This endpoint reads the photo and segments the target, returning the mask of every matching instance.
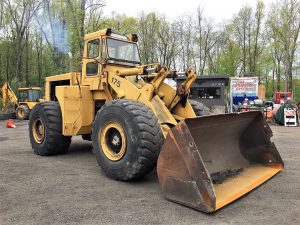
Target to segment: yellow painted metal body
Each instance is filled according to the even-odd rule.
[[[38,103],[36,102],[19,102],[18,105],[26,105],[30,110]]]
[[[2,90],[2,102],[4,109],[7,105],[8,100],[10,100],[10,101],[13,105],[17,105],[18,104],[18,100],[16,96],[11,88],[8,83],[9,82],[5,82],[3,86],[2,87],[1,92]]]
[[[201,168],[203,164],[202,157],[208,157],[212,151],[216,153],[212,159],[207,160],[208,163],[213,163],[217,157],[222,158],[224,152],[239,148],[239,135],[250,124],[254,124],[255,120],[245,125],[243,121],[250,121],[250,119],[241,121],[237,114],[233,114],[232,121],[225,119],[223,114],[218,116],[222,118],[215,121],[217,128],[212,131],[211,135],[207,137],[207,132],[215,118],[211,117],[202,117],[203,121],[207,123],[206,128],[201,121],[200,126],[195,126],[199,117],[193,121],[194,126],[189,125],[185,130],[183,125],[196,116],[192,107],[187,100],[191,86],[196,79],[196,74],[194,70],[185,71],[186,80],[175,89],[163,82],[165,79],[174,75],[174,72],[156,64],[148,65],[132,64],[124,62],[120,63],[108,57],[110,53],[105,46],[107,45],[107,39],[113,39],[125,42],[135,43],[136,38],[131,36],[125,40],[116,36],[111,36],[109,29],[85,35],[84,48],[81,73],[73,72],[46,78],[45,101],[58,101],[62,112],[62,133],[66,136],[82,135],[91,133],[96,112],[107,102],[117,99],[129,99],[141,102],[148,106],[158,118],[165,141],[159,156],[157,171],[164,193],[168,199],[208,212],[214,211],[245,194],[268,179],[282,169],[283,163],[275,147],[272,150],[277,157],[281,166],[274,168],[255,167],[250,169],[244,168],[244,173],[237,179],[233,179],[220,185],[215,185],[208,194],[219,197],[212,208],[203,208],[204,199],[209,189],[206,183],[199,186],[204,196],[198,196],[200,192],[195,185],[195,177],[199,176],[198,183],[208,182],[212,187],[210,175],[206,169]],[[104,137],[106,132],[110,129],[115,129],[121,134],[122,146],[126,145],[126,140],[123,129],[115,123],[103,124],[103,130],[104,134],[99,137],[104,149],[104,153],[111,161],[118,161],[125,153],[126,149],[121,149],[119,154],[114,154],[106,148]],[[209,149],[208,153],[202,155],[194,149],[194,141],[199,140],[199,131],[203,132],[200,137],[206,137],[200,142],[205,145],[198,149],[204,152]],[[93,57],[89,57],[89,43],[99,44]],[[224,160],[220,159],[214,166],[215,173]],[[238,150],[232,155],[232,159],[228,156],[228,163],[239,155]],[[232,123],[231,135],[226,135],[226,128]],[[268,129],[259,120],[258,130]],[[172,132],[180,133],[175,140],[171,138]],[[271,146],[268,140],[268,130],[264,134],[267,144]],[[189,143],[184,143],[191,134],[195,134],[195,138],[191,137]],[[191,198],[190,190],[194,190],[195,198]],[[246,161],[241,157],[237,159],[238,163]],[[92,72],[88,70],[88,65],[93,65]],[[187,195],[186,202],[182,197],[183,193]],[[219,135],[215,142],[212,137]],[[244,114],[253,117],[257,115]],[[259,142],[259,137],[254,140]],[[256,131],[251,133],[250,138]],[[223,128],[219,129],[221,124]]]
[[[170,71],[163,67],[158,67],[157,64],[149,65],[125,66],[112,63],[101,62],[101,58],[106,52],[101,52],[102,47],[105,43],[107,36],[107,30],[104,30],[85,35],[84,52],[82,62],[82,73],[74,72],[48,77],[46,78],[45,99],[47,101],[54,100],[59,102],[62,111],[63,121],[63,135],[70,136],[90,133],[95,114],[96,102],[107,102],[116,99],[130,99],[142,102],[152,109],[160,121],[165,137],[170,126],[176,125],[178,121],[186,118],[195,117],[195,113],[189,103],[184,107],[179,103],[180,99],[173,88],[163,82],[165,78],[171,75]],[[88,53],[88,43],[95,40],[99,40],[99,53],[97,57],[91,58],[87,57]],[[187,79],[183,84],[188,92],[189,88],[196,78],[196,72],[190,69],[187,73]],[[86,74],[86,64],[93,62],[98,62],[98,72],[93,75]],[[145,68],[150,66],[155,67],[156,71],[147,75],[145,73]],[[149,78],[150,82],[145,82],[143,79],[137,80],[135,75],[141,75]],[[128,40],[120,39],[120,40],[132,43],[128,37]],[[119,40],[117,36],[112,38]]]
[[[123,128],[119,123],[115,122],[112,122],[104,125],[100,135],[99,138],[101,145],[103,149],[103,153],[105,154],[107,158],[113,161],[117,161],[121,159],[125,155],[126,149],[127,140],[126,139],[126,134]],[[113,140],[113,142],[117,142],[119,141],[121,142],[119,151],[117,153],[111,150],[111,148],[107,145],[107,141],[106,139],[110,130],[114,130],[113,129],[117,130],[117,131],[120,135],[120,140]]]
[[[34,138],[37,143],[41,144],[43,141],[45,137],[45,129],[44,122],[40,119],[38,119],[34,121],[32,128],[32,133]]]
[[[91,133],[91,125],[94,119],[94,108],[92,92],[90,91],[89,87],[85,86],[80,88],[80,90],[78,86],[56,86],[56,96],[59,102],[61,108],[63,119],[63,134],[67,136],[82,134],[86,134]]]

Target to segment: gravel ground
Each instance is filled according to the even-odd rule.
[[[155,172],[148,175],[142,181],[131,183],[118,182],[105,177],[98,166],[91,150],[91,142],[82,141],[80,137],[74,137],[68,154],[49,157],[41,157],[34,154],[29,143],[27,122],[16,122],[17,129],[6,129],[4,121],[0,121],[0,225],[13,224],[118,224],[242,224],[281,224],[300,224],[300,153],[300,127],[291,128],[272,126],[274,135],[273,139],[285,163],[285,169],[279,174],[247,195],[213,214],[208,215],[186,207],[165,200],[159,187],[158,180]]]

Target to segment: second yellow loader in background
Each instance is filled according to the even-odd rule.
[[[124,181],[135,180],[144,176],[157,166],[157,172],[161,188],[167,199],[206,212],[212,212],[224,206],[250,191],[276,174],[283,168],[283,163],[277,149],[270,140],[272,133],[260,112],[207,116],[203,115],[202,104],[188,101],[190,87],[196,79],[196,72],[190,69],[184,72],[186,80],[175,90],[163,81],[168,77],[173,77],[181,74],[156,64],[141,65],[137,45],[137,36],[133,34],[125,36],[115,34],[108,29],[85,35],[84,50],[81,72],[72,72],[46,78],[45,100],[34,107],[30,116],[29,128],[31,145],[36,154],[46,156],[65,152],[69,147],[72,136],[79,135],[93,141],[93,151],[100,166],[106,175],[114,179]]]
[[[28,87],[18,88],[17,93],[17,95],[15,95],[12,89],[8,83],[9,82],[5,82],[1,89],[2,95],[2,100],[4,111],[9,111],[9,106],[8,102],[9,103],[13,106],[12,110],[16,113],[16,118],[20,120],[28,119],[29,117],[30,112],[35,105],[40,101],[42,95],[41,94],[41,88],[39,87]]]

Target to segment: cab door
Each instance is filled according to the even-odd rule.
[[[102,66],[100,63],[100,42],[101,44],[100,37],[98,38],[92,39],[85,41],[84,52],[82,63],[82,84],[85,85],[89,85],[91,90],[94,90],[98,88],[100,80],[100,74],[102,70]]]

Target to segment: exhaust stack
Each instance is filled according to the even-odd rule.
[[[70,72],[74,72],[73,69],[73,56],[71,52],[68,52],[69,60],[70,65],[69,63],[70,68]]]

